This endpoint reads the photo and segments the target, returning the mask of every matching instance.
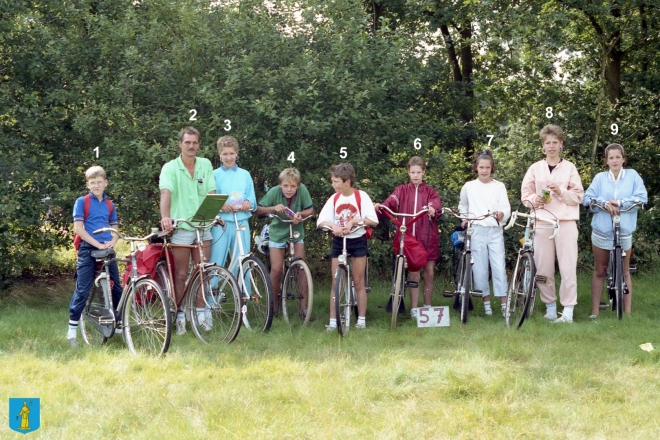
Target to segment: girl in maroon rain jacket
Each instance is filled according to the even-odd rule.
[[[385,206],[395,212],[410,214],[418,212],[425,206],[429,206],[429,213],[415,222],[410,230],[417,240],[424,245],[428,253],[428,260],[423,270],[424,290],[424,307],[430,307],[432,298],[435,262],[439,257],[439,234],[436,221],[442,214],[442,205],[440,197],[434,189],[422,180],[427,166],[421,157],[415,156],[409,160],[407,167],[410,182],[406,184],[397,186],[393,193],[381,204],[375,204],[376,211],[380,212],[380,205]],[[411,316],[416,319],[418,310],[419,288],[410,288]],[[409,272],[408,280],[413,281],[420,281],[420,272]]]

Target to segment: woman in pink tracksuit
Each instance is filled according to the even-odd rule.
[[[429,206],[429,212],[413,224],[411,231],[415,237],[426,249],[428,253],[428,261],[423,269],[424,290],[423,295],[424,307],[431,307],[435,263],[439,256],[439,233],[436,221],[442,214],[442,206],[440,197],[434,189],[423,181],[426,168],[425,160],[418,156],[414,156],[409,161],[407,166],[410,182],[406,184],[397,186],[394,191],[382,204],[393,211],[408,214],[413,214],[419,211],[425,206]],[[419,288],[410,288],[411,316],[416,319],[418,310]],[[409,279],[413,281],[420,281],[420,272],[409,272]],[[376,211],[380,211],[380,204],[375,204]]]
[[[570,162],[560,157],[563,147],[564,138],[562,129],[555,125],[547,125],[539,132],[546,158],[531,165],[523,180],[521,190],[521,200],[536,208],[543,208],[556,217],[560,225],[560,234],[553,240],[548,239],[553,232],[551,228],[543,228],[543,223],[539,221],[534,240],[534,258],[537,269],[537,275],[546,277],[547,281],[538,283],[542,301],[546,304],[547,310],[545,317],[556,323],[571,323],[573,319],[573,309],[577,302],[577,283],[576,272],[578,248],[577,243],[578,238],[577,221],[579,217],[579,208],[584,195],[584,190],[576,167]],[[555,257],[557,260],[561,276],[560,301],[564,308],[561,318],[557,318],[556,293],[554,284],[555,274]]]

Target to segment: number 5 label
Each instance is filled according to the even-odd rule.
[[[424,307],[418,308],[417,327],[445,327],[450,326],[449,310],[449,306],[439,306],[437,307]]]

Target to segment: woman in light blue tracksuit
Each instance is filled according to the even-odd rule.
[[[583,203],[587,208],[593,199],[600,203],[604,203],[609,212],[595,209],[592,221],[592,247],[594,255],[594,272],[592,280],[592,313],[590,318],[595,319],[598,315],[610,253],[613,245],[613,233],[611,215],[620,214],[621,243],[622,249],[625,253],[624,262],[624,270],[628,293],[623,298],[624,312],[629,315],[631,311],[632,286],[629,269],[632,243],[632,234],[636,228],[637,214],[638,207],[625,213],[618,210],[626,208],[636,201],[647,203],[647,192],[639,174],[634,169],[624,169],[625,156],[623,147],[617,143],[606,146],[605,158],[610,171],[598,173],[584,195]]]

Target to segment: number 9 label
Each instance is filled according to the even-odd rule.
[[[417,327],[446,327],[450,326],[449,307],[447,306],[440,306],[436,307],[424,307],[418,308]]]

